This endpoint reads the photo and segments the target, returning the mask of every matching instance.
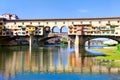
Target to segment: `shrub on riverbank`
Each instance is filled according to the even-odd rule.
[[[117,51],[119,51],[120,53],[120,44],[118,44],[117,47]]]
[[[116,46],[118,44],[104,44],[104,46],[109,46],[107,47],[112,46]]]

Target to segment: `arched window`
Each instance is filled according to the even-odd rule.
[[[54,26],[52,30],[53,33],[59,33],[60,31],[58,26]]]
[[[63,26],[60,31],[62,33],[68,33],[68,27],[67,26]]]

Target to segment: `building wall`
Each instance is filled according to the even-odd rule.
[[[3,19],[0,19],[0,37],[2,34],[4,26],[4,22]]]
[[[118,25],[119,27],[120,23],[120,18],[114,18],[116,19],[112,18],[114,19],[110,18],[111,19],[107,18],[109,19],[105,18],[106,19],[102,18],[94,19],[95,18],[91,19],[93,18],[89,19],[89,17],[87,21],[87,19],[61,19],[63,20],[59,19],[61,20],[57,19],[58,20],[50,19],[46,19],[40,20],[42,19],[38,20],[40,19],[36,20],[38,19],[34,20],[36,19],[32,20],[10,20],[12,21],[9,20],[5,22],[6,24],[5,23],[6,28],[10,29],[14,28],[18,28],[18,26],[25,26],[29,25],[36,26],[45,26],[43,27],[49,26],[51,30],[52,30],[54,26],[60,27],[58,28],[60,29],[64,26],[68,27],[71,26],[76,27],[74,25],[89,25],[90,24],[90,25],[95,27],[95,26],[99,27],[98,26],[100,27],[107,26],[107,24],[116,25]],[[71,34],[69,31],[68,34]],[[42,28],[41,32],[43,30]],[[81,32],[79,30],[77,31]],[[81,26],[77,26],[79,27]],[[91,26],[87,26],[89,27]],[[80,28],[76,28],[78,29]],[[93,33],[95,33],[94,31]],[[75,32],[74,34],[76,34]]]

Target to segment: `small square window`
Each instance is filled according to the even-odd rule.
[[[119,23],[120,21],[118,20],[117,22]]]
[[[29,23],[32,24],[32,22]]]
[[[81,21],[80,23],[82,24],[84,22]]]
[[[74,24],[74,22],[71,23]]]
[[[16,24],[16,22],[13,23]]]
[[[57,22],[54,23],[57,24]]]
[[[65,21],[62,23],[65,24]]]
[[[48,22],[45,23],[48,24]]]
[[[102,21],[99,21],[99,25],[101,22]]]
[[[22,34],[25,34],[25,32],[22,32]]]
[[[89,21],[90,25],[92,22],[93,21]]]
[[[40,22],[37,23],[40,24]]]
[[[24,22],[22,22],[22,25],[24,25]]]

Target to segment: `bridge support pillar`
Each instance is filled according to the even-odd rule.
[[[85,47],[85,40],[83,36],[78,37],[80,38],[79,41],[79,46],[81,47]]]
[[[84,47],[85,45],[85,41],[83,36],[76,35],[75,40],[75,47],[79,48],[80,47]]]
[[[75,48],[79,48],[79,35],[76,35],[75,40]]]
[[[29,49],[31,49],[33,40],[33,36],[31,35],[30,34],[29,41]]]
[[[90,49],[90,42],[91,44],[90,40],[88,40],[88,44],[86,45],[88,45],[88,49]]]

